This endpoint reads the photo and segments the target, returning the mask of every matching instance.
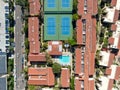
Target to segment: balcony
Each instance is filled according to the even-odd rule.
[[[86,32],[84,29],[82,32],[83,35],[87,33]]]
[[[82,79],[81,84],[81,90],[84,90],[84,81]]]
[[[84,64],[81,64],[81,72],[84,73]]]
[[[86,40],[86,36],[84,35],[82,35],[82,41],[85,45]]]

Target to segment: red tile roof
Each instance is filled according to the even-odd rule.
[[[81,62],[82,55],[81,51],[83,50],[79,48],[76,48],[75,53],[75,73],[77,78],[75,80],[75,90],[81,90],[82,83],[81,80],[84,80],[84,89],[87,90],[94,90],[95,84],[94,80],[89,80],[89,76],[94,75],[95,68],[94,70],[95,60],[96,44],[96,18],[92,16],[97,14],[97,0],[87,0],[86,3],[86,7],[84,7],[85,3],[85,1],[83,0],[78,0],[78,7],[77,5],[78,10],[77,14],[82,16],[81,17],[78,21],[77,19],[76,25],[77,37],[77,44],[79,45],[83,44],[83,41],[81,40],[85,39],[85,43],[84,45],[86,46],[79,46],[81,47],[85,47],[84,60],[82,61]],[[85,28],[85,33],[83,38],[83,25],[82,20],[84,20],[85,18],[85,22],[86,21],[84,26]],[[83,71],[83,74],[80,72]],[[84,65],[82,62],[84,61]],[[80,68],[85,67],[82,69]],[[81,75],[83,76],[80,76]]]
[[[55,43],[54,41],[49,41],[48,44],[49,49],[48,47],[48,53],[51,55],[62,55],[62,42],[60,41]],[[51,50],[50,51],[50,49],[51,49]]]
[[[108,75],[110,75],[112,70],[110,68],[106,68],[105,74]]]
[[[79,2],[77,6],[78,12],[77,10],[78,15],[83,15],[84,13],[84,0],[78,0]]]
[[[45,68],[34,68],[30,67],[32,68],[28,68],[28,73],[29,79],[28,80],[28,84],[33,85],[41,85],[50,86],[54,86],[55,80],[55,78],[51,67]]]
[[[75,51],[75,61],[76,59],[75,64],[75,74],[80,74],[81,72],[81,49],[79,48],[78,47]]]
[[[108,41],[110,43],[108,44],[114,45],[114,42],[115,38],[111,37],[110,37]],[[120,49],[120,36],[118,39],[118,43],[116,47],[118,49]]]
[[[111,53],[110,53],[108,65],[109,68],[113,63],[115,56],[115,54]]]
[[[111,30],[114,31],[116,31],[117,25],[116,24],[112,24],[111,26]]]
[[[82,22],[79,18],[79,21],[78,19],[76,23],[77,27],[76,25],[77,29],[76,27],[77,35],[77,44],[82,44]]]
[[[30,15],[39,15],[40,11],[40,4],[39,0],[29,0],[29,9]]]
[[[120,35],[119,37],[118,41],[119,39],[118,43],[117,48],[120,49]]]
[[[111,79],[109,80],[108,89],[106,90],[112,90],[113,86],[113,81],[115,80]]]
[[[81,90],[81,81],[79,79],[75,79],[75,90]]]
[[[39,21],[38,17],[29,17],[28,20],[28,37],[29,41],[38,41],[39,39]]]
[[[90,53],[89,56],[89,60],[88,58],[89,62],[89,75],[94,75],[95,71],[95,53]]]
[[[115,8],[114,20],[112,21],[116,22],[118,20],[119,16],[119,10],[116,10]]]
[[[111,6],[116,6],[117,0],[111,0]]]
[[[91,36],[92,37],[90,41],[91,43],[92,41],[91,46],[92,44],[91,48],[91,52],[94,53],[96,52],[96,19],[94,18],[92,18],[92,29],[91,33],[92,31]]]
[[[114,38],[112,37],[111,36],[108,40],[109,44],[114,44]]]
[[[93,13],[91,14],[96,15],[98,11],[98,0],[92,0],[93,2],[92,6],[93,4]]]
[[[61,87],[64,88],[69,88],[70,86],[70,73],[69,69],[65,68],[62,68],[61,75]]]
[[[98,8],[97,7],[97,0],[87,0],[86,7],[86,9],[87,13],[91,13],[91,15],[96,15],[97,13]],[[78,15],[85,15],[85,11],[83,10],[85,10],[84,5],[85,4],[84,0],[78,0],[78,6],[77,4],[78,12],[77,11]]]
[[[45,54],[40,53],[38,54],[29,54],[28,57],[28,61],[29,61],[32,62],[30,61],[35,62],[46,62],[46,59]]]
[[[95,53],[96,51],[96,20],[95,19],[91,17],[91,14],[87,14],[84,18],[86,18],[86,47],[91,51],[89,52]]]
[[[115,80],[118,80],[120,76],[120,66],[118,66],[116,70],[115,76]]]
[[[30,49],[30,53],[39,53],[40,51],[40,42],[38,41],[33,41],[35,42],[31,42],[29,43]]]
[[[97,9],[98,11],[97,6],[97,0],[87,0],[87,12],[92,14],[93,15],[97,14]]]
[[[94,90],[95,88],[95,81],[93,80],[89,80],[89,90]]]

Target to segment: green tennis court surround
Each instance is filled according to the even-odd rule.
[[[73,31],[72,24],[72,14],[73,0],[44,0],[44,40],[67,40],[72,38]]]
[[[67,40],[71,38],[72,38],[73,29],[72,26],[72,15],[67,14],[65,15],[61,15],[47,14],[49,15],[45,15],[44,18],[44,40]]]

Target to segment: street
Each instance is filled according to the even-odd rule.
[[[14,34],[15,48],[15,53],[14,68],[14,90],[25,90],[25,85],[24,74],[22,73],[23,71],[23,62],[22,58],[23,58],[22,48],[22,44],[24,40],[23,39],[23,35],[21,31],[22,31],[22,21],[21,16],[22,14],[21,7],[17,5],[15,7],[15,14],[14,12],[15,17],[14,15],[15,21],[15,25]]]

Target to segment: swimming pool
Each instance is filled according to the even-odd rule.
[[[70,56],[66,55],[61,55],[63,56],[59,56],[59,63],[63,65],[69,65],[70,63]]]

